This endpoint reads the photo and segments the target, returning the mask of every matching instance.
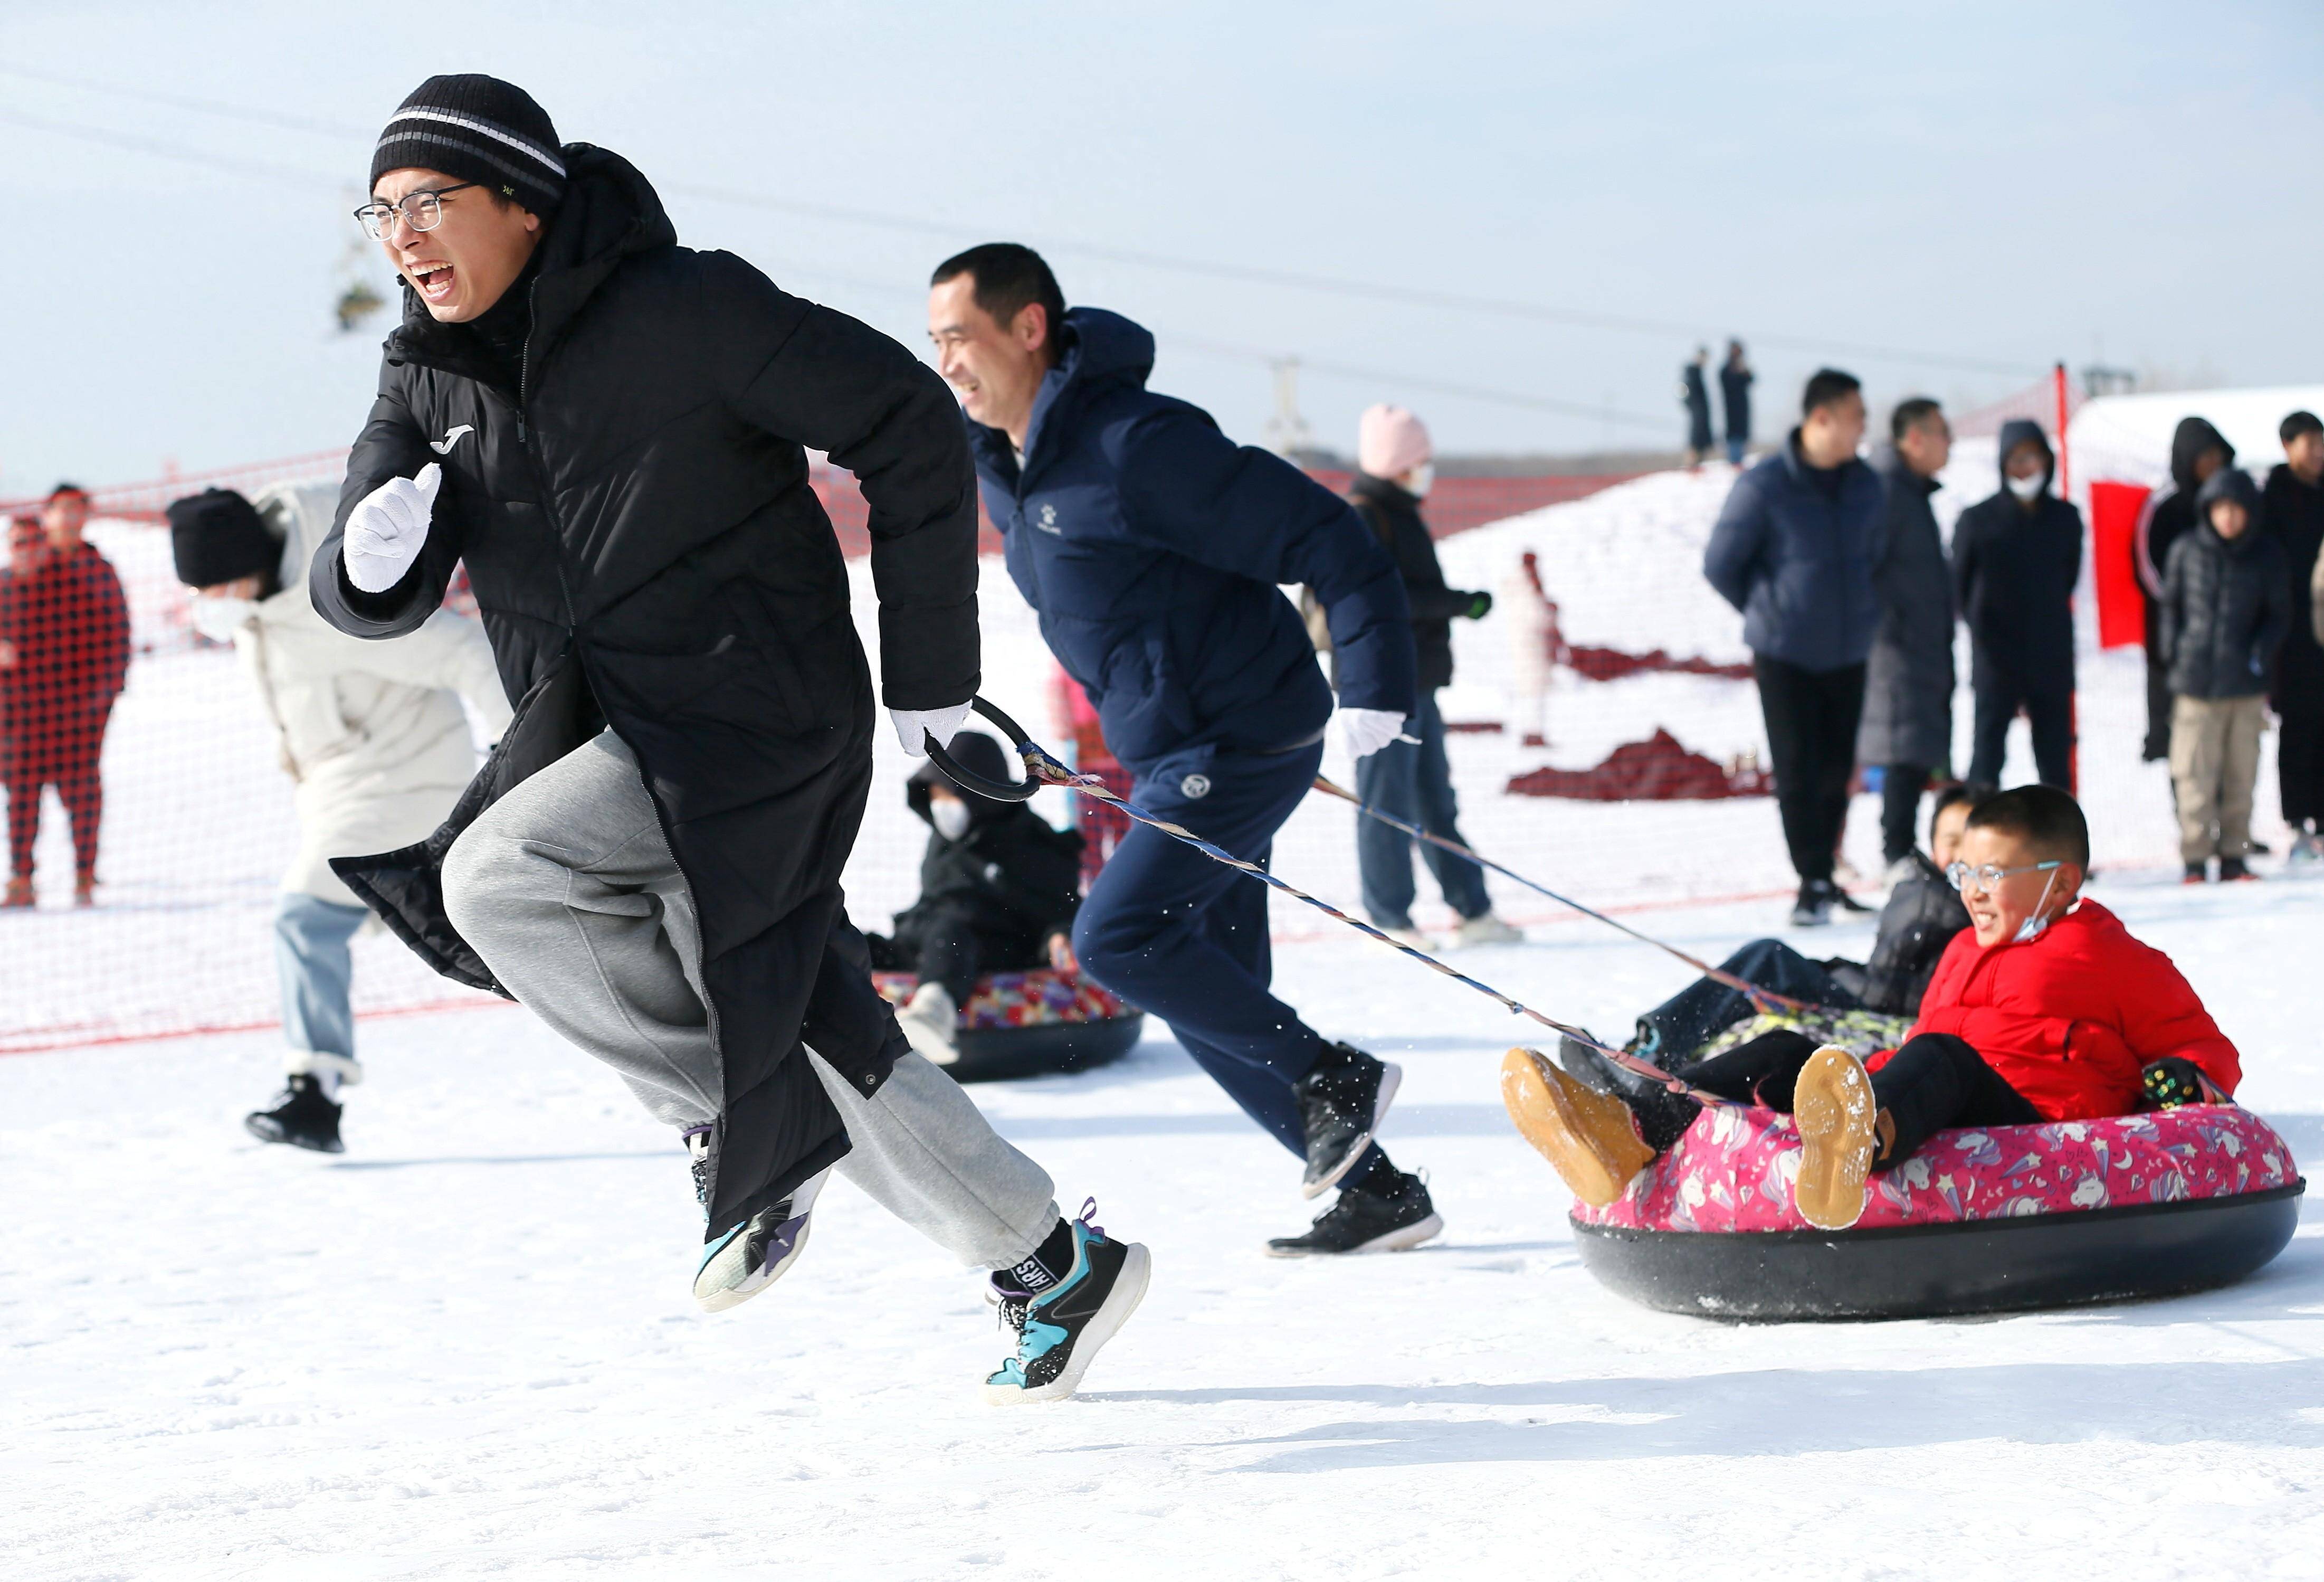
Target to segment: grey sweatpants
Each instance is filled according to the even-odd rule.
[[[443,866],[448,917],[508,990],[563,1037],[617,1071],[656,1119],[681,1129],[716,1122],[725,1108],[721,1060],[710,1035],[700,975],[701,944],[693,902],[631,750],[609,730],[527,780],[488,810],[453,844]],[[853,1149],[836,1169],[878,1203],[970,1265],[1010,1267],[1030,1254],[1059,1218],[1047,1173],[997,1134],[955,1082],[916,1052],[899,1059],[889,1080],[868,1099],[810,1050],[811,1064],[844,1122]]]

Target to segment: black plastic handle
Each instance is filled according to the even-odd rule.
[[[956,785],[992,800],[1019,803],[1028,800],[1043,785],[1028,772],[1023,781],[1016,783],[991,781],[959,764],[931,735],[924,738],[928,756]],[[1002,731],[1023,760],[1030,763],[1027,753],[1036,748],[1028,735],[1012,718],[980,696],[972,699],[972,708]]]

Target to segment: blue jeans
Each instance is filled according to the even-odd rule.
[[[1726,456],[1731,465],[1741,466],[1748,445],[1748,439],[1731,435],[1726,439]]]
[[[1466,845],[1457,828],[1457,804],[1450,776],[1443,725],[1433,691],[1423,691],[1417,710],[1408,718],[1407,733],[1419,736],[1419,745],[1397,741],[1357,763],[1356,789],[1362,801],[1445,839]],[[1363,903],[1375,927],[1408,929],[1416,888],[1412,862],[1413,837],[1375,819],[1359,815],[1357,844]],[[1424,842],[1420,850],[1447,903],[1463,919],[1480,917],[1490,910],[1482,869],[1470,860]]]
[[[274,920],[275,952],[281,991],[283,1031],[291,1049],[354,1059],[354,1022],[350,1001],[351,965],[349,941],[368,914],[364,908],[333,902],[300,893],[281,894]]]
[[[1078,911],[1072,941],[1084,974],[1167,1022],[1183,1047],[1249,1115],[1304,1160],[1306,1140],[1293,1087],[1323,1054],[1324,1041],[1272,993],[1267,887],[1258,880],[1144,824],[1136,824],[1117,848]],[[1323,759],[1321,744],[1279,754],[1227,754],[1197,747],[1140,768],[1130,800],[1245,860],[1266,865],[1275,834],[1307,794]],[[1373,1146],[1345,1178],[1355,1181],[1372,1168],[1379,1151]]]
[[[1721,1032],[1755,1013],[1755,1006],[1743,992],[1702,977],[1637,1020],[1638,1052],[1669,1069],[1686,1059]],[[1781,941],[1765,938],[1739,947],[1720,967],[1729,975],[1788,998],[1844,1010],[1859,1008],[1860,1001],[1832,978],[1824,966],[1803,957]]]

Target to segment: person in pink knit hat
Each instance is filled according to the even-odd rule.
[[[1382,403],[1367,409],[1360,420],[1352,504],[1396,560],[1410,603],[1420,706],[1409,718],[1405,737],[1357,763],[1357,789],[1366,804],[1462,845],[1436,691],[1452,680],[1451,623],[1455,618],[1480,619],[1492,606],[1491,594],[1448,588],[1419,505],[1433,483],[1433,444],[1423,421],[1402,407]],[[1422,942],[1409,916],[1416,892],[1411,837],[1377,819],[1361,819],[1357,832],[1362,899],[1374,925],[1412,942]],[[1462,944],[1506,943],[1521,939],[1521,933],[1492,914],[1481,869],[1474,863],[1430,845],[1421,849],[1448,905],[1460,916],[1456,938]]]

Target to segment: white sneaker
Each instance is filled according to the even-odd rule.
[[[1525,942],[1525,936],[1521,930],[1489,912],[1462,921],[1457,930],[1457,941],[1463,947]]]
[[[2324,841],[2315,833],[2301,831],[2294,838],[2286,856],[2284,867],[2287,872],[2312,872],[2324,863]]]
[[[1887,865],[1883,874],[1881,883],[1884,889],[1892,891],[1914,876],[1918,870],[1916,862],[1912,856],[1901,856]]]
[[[906,1005],[897,1012],[897,1022],[913,1048],[934,1064],[946,1067],[958,1061],[957,1008],[948,992],[939,982],[919,985]]]

